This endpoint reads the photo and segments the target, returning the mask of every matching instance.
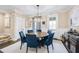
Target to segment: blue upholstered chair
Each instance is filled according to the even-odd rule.
[[[53,39],[54,33],[49,34],[48,36],[44,37],[45,41],[44,43],[47,47],[47,50],[49,54],[49,50],[48,46],[52,44],[52,50],[53,48]]]
[[[37,30],[37,32],[43,32],[41,30]]]
[[[26,41],[27,43],[26,38],[23,32],[23,31],[20,31],[19,33],[21,41],[21,43],[20,50],[22,48],[22,44],[26,43]]]
[[[33,30],[27,30],[28,33],[33,33]]]
[[[32,35],[26,34],[27,40],[27,48],[26,52],[28,52],[28,47],[32,48],[36,48],[36,54],[37,52],[37,48],[39,47],[40,43],[39,38],[36,37],[36,35]]]

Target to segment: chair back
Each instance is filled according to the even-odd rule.
[[[27,40],[27,45],[28,47],[32,47],[35,48],[39,46],[39,38],[36,37],[36,35],[32,35],[26,34]]]
[[[33,30],[29,30],[26,32],[30,33],[33,33]]]
[[[48,34],[51,34],[52,33],[51,30],[48,30]]]
[[[23,32],[24,31],[20,31],[19,33],[21,40],[21,42],[26,42],[26,38]]]
[[[47,40],[46,38],[45,44],[48,45],[52,44],[53,39],[54,35],[54,33],[50,34],[49,33]]]
[[[41,32],[41,30],[37,30],[37,32]]]

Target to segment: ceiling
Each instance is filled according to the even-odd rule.
[[[38,10],[36,5],[0,5],[0,9],[1,11],[5,11],[10,12],[16,9],[17,10],[21,12],[25,15],[28,15],[33,16],[37,15],[37,10]],[[42,15],[49,15],[56,12],[61,12],[70,10],[73,6],[74,5],[39,5],[39,14]]]

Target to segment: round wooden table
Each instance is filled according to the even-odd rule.
[[[34,33],[26,33],[30,35],[35,35],[41,39],[39,40],[43,40],[40,38],[42,38],[48,35],[48,33],[44,32],[38,32]]]

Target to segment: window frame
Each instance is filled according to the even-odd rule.
[[[51,21],[53,20],[50,20],[50,17],[56,17],[56,29],[51,29],[51,31],[56,31],[58,27],[58,15],[56,14],[52,14],[54,15],[49,15],[48,17],[49,23],[48,21],[48,30],[50,30],[49,25],[50,27],[49,22]]]

